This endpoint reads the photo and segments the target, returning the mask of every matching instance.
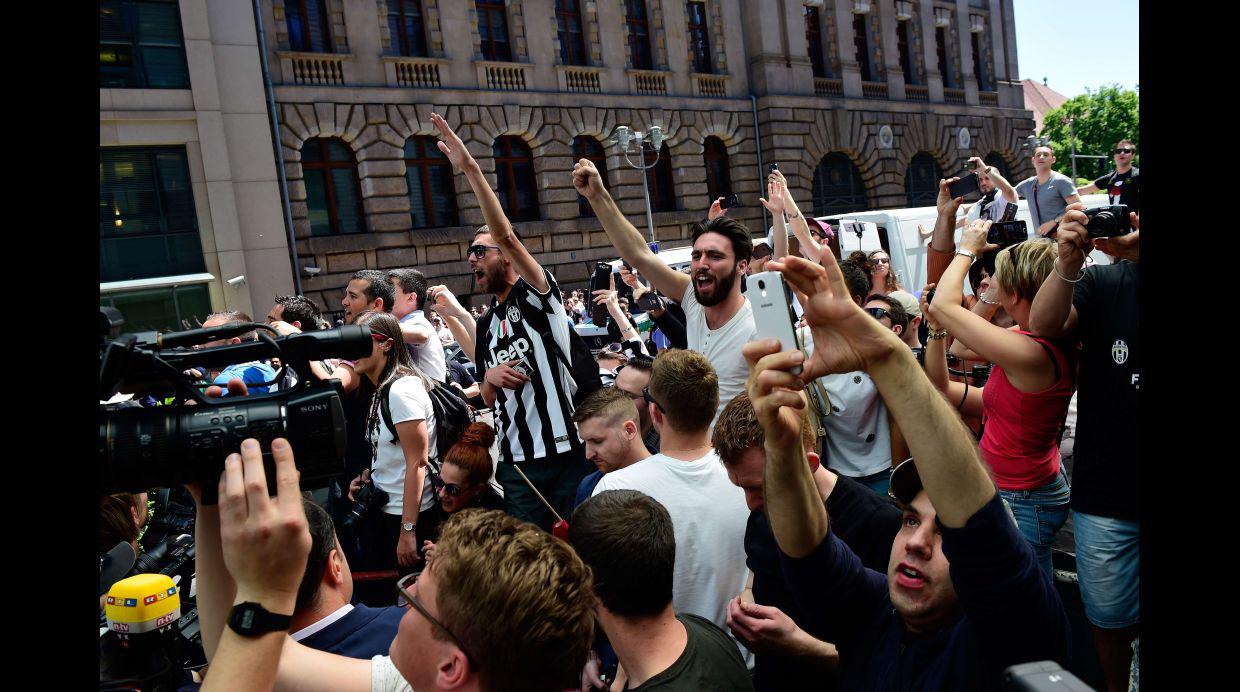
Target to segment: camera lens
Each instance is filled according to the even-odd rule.
[[[761,290],[765,290],[766,286],[765,285],[765,281],[761,279],[758,283],[758,285]]]

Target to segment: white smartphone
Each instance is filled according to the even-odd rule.
[[[780,339],[781,351],[802,350],[796,329],[796,321],[782,274],[776,271],[766,271],[747,277],[746,295],[749,299],[752,307],[757,336],[764,339],[774,337]],[[802,370],[799,365],[790,370],[798,376]]]

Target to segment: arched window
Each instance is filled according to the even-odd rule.
[[[365,231],[360,203],[360,185],[355,159],[348,145],[338,138],[315,138],[306,141],[303,146],[301,159],[307,196],[306,200],[311,228],[311,235],[324,235],[358,233]]]
[[[560,55],[561,63],[565,65],[587,65],[587,56],[585,46],[582,19],[579,0],[557,0],[555,4],[558,37],[560,45]]]
[[[406,177],[410,197],[412,228],[420,228],[457,225],[458,221],[452,165],[438,148],[434,137],[416,136],[405,141],[404,158],[406,166]]]
[[[993,151],[984,157],[984,162],[989,166],[995,167],[1002,176],[1010,181],[1009,174],[1009,170],[1006,162],[1000,154]]]
[[[935,159],[929,154],[922,152],[914,156],[907,168],[905,178],[907,206],[911,207],[935,205],[938,193],[938,183],[944,176],[941,168]]]
[[[824,216],[869,209],[864,185],[859,170],[845,154],[835,151],[824,156],[815,170],[812,185],[813,196],[812,203],[814,216]]]
[[[286,0],[284,6],[290,51],[332,53],[333,49],[329,25],[329,16],[326,6],[326,0]]]
[[[495,159],[497,180],[497,194],[505,213],[511,221],[534,221],[540,218],[532,156],[529,148],[520,138],[513,136],[503,136],[496,139],[493,145],[493,155]]]
[[[579,135],[573,138],[572,146],[574,163],[581,159],[587,159],[594,163],[600,174],[604,187],[608,188],[608,181],[605,152],[601,144],[595,138],[585,135]],[[584,217],[594,217],[595,215],[589,202],[582,196],[578,194],[579,216]]]
[[[677,207],[670,152],[665,141],[661,147],[657,163],[646,171],[647,182],[651,201],[651,207],[654,212],[676,211]],[[655,154],[647,148],[643,147],[644,157],[644,165],[649,166],[655,162]]]
[[[392,48],[397,55],[423,57],[427,56],[426,34],[422,9],[420,0],[387,0],[388,19]]]
[[[626,16],[626,21],[628,32],[628,49],[632,69],[652,69],[652,62],[648,19],[644,0],[625,0]]]
[[[703,156],[706,171],[707,193],[711,203],[719,197],[728,195],[732,193],[729,168],[729,161],[726,147],[720,138],[711,136],[706,138]]]

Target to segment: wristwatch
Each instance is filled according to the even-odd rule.
[[[412,522],[402,522],[401,527],[402,531],[407,532],[413,532],[416,525]]]
[[[233,606],[227,624],[235,632],[244,637],[257,637],[271,632],[286,631],[291,627],[291,615],[283,615],[272,613],[256,602],[243,602]]]

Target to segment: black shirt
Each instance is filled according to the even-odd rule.
[[[625,687],[633,692],[655,690],[695,692],[707,690],[723,692],[753,690],[753,684],[737,647],[725,632],[711,622],[693,614],[681,614],[676,617],[686,628],[688,639],[685,649],[677,660],[668,668],[636,687]]]
[[[1138,167],[1132,167],[1125,173],[1121,174],[1114,171],[1094,181],[1094,186],[1108,195],[1110,205],[1122,204],[1127,206],[1130,212],[1139,212],[1139,171]]]
[[[1081,341],[1077,429],[1075,440],[1071,506],[1080,512],[1136,521],[1138,514],[1138,443],[1137,436],[1139,388],[1139,264],[1122,260],[1118,264],[1090,267],[1074,289],[1073,304],[1077,312],[1077,335]]]

